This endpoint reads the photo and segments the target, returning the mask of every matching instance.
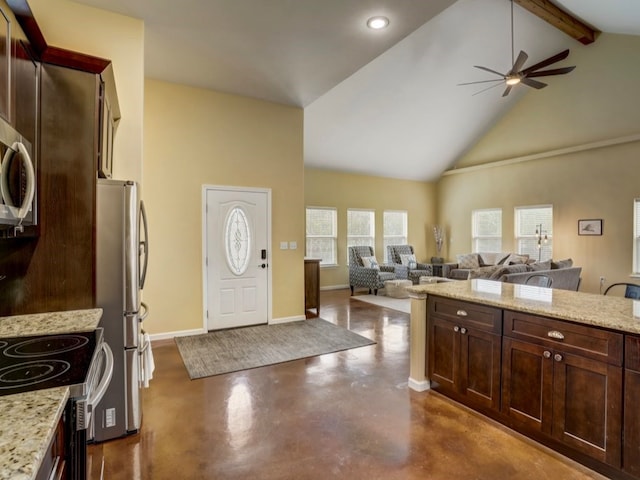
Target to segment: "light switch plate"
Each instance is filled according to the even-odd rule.
[[[280,242],[280,249],[283,250],[287,250],[288,248],[288,244],[285,240],[285,242]]]
[[[290,242],[289,243],[289,249],[293,250],[297,249],[297,243],[296,241],[292,241]]]

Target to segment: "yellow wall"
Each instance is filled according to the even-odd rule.
[[[321,267],[321,287],[348,286],[347,250],[346,248],[347,208],[370,209],[375,210],[375,234],[376,238],[375,253],[378,260],[382,262],[384,258],[383,239],[383,210],[406,210],[408,214],[408,243],[413,245],[418,261],[423,261],[436,254],[435,242],[432,232],[436,209],[435,185],[430,183],[382,178],[316,169],[305,168],[304,206],[327,207],[334,207],[338,209],[338,267]]]
[[[303,260],[304,230],[303,161],[303,113],[300,109],[238,96],[147,79],[145,83],[145,156],[144,189],[151,239],[149,276],[145,288],[145,301],[153,307],[153,322],[148,322],[148,329],[153,333],[197,329],[203,327],[202,242],[202,185],[219,185],[272,188],[272,231],[273,319],[301,318],[304,314]],[[300,247],[296,250],[281,250],[277,248],[281,241],[296,241]]]
[[[144,23],[140,20],[79,4],[68,0],[29,0],[30,6],[48,44],[53,46],[112,60],[122,118],[119,123],[114,145],[114,161],[113,174],[114,178],[142,181],[142,149],[144,82]]]
[[[493,127],[455,167],[486,165],[519,156],[536,154],[551,155],[546,158],[476,170],[471,168],[443,176],[438,183],[438,218],[449,230],[448,258],[471,251],[471,210],[482,208],[503,208],[503,251],[514,250],[514,206],[553,204],[554,259],[573,258],[575,265],[583,267],[581,291],[599,292],[599,276],[606,276],[606,284],[628,280],[632,265],[633,199],[640,196],[638,174],[640,163],[640,112],[637,87],[640,83],[640,62],[628,61],[640,55],[640,37],[603,34],[595,44],[570,58],[570,63],[578,65],[575,71],[563,77],[549,78],[549,88],[530,92]],[[577,236],[578,219],[604,219],[604,236]],[[614,145],[590,149],[590,143],[612,141]],[[615,144],[617,139],[630,137],[639,140]],[[559,148],[571,149],[573,153],[553,154]]]

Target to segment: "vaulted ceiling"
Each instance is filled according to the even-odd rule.
[[[77,0],[77,2],[145,20],[145,73],[149,77],[227,92],[304,108],[304,158],[306,166],[398,178],[434,181],[461,156],[484,132],[529,90],[521,85],[504,98],[500,87],[475,95],[484,85],[460,86],[459,83],[496,78],[472,66],[481,65],[505,73],[511,68],[511,9],[509,0],[309,0],[135,0]],[[514,48],[528,52],[530,65],[568,48],[572,50],[589,48],[541,18],[558,7],[589,27],[609,33],[640,35],[640,2],[636,0],[514,0]],[[391,20],[388,28],[377,32],[366,27],[367,18],[382,14]],[[545,77],[549,87],[570,77]],[[571,65],[571,56],[553,67]]]

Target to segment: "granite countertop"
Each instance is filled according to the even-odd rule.
[[[640,334],[640,301],[618,297],[523,285],[478,279],[465,281],[444,282],[434,284],[416,285],[407,289],[412,294],[430,294],[518,311],[605,328],[628,333]]]
[[[13,480],[34,479],[48,448],[69,396],[69,387],[59,387],[9,395],[0,396],[0,480],[9,479]],[[80,310],[0,317],[0,337],[13,337],[94,331],[98,326],[102,313],[102,309]]]
[[[0,338],[5,337],[11,337],[54,334],[92,331],[96,329],[102,315],[102,309],[98,308],[96,309],[78,310],[32,314],[3,317],[0,317]]]
[[[29,480],[34,479],[45,456],[68,398],[69,390],[66,386],[34,391],[0,397],[0,480]]]

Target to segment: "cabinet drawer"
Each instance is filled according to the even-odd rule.
[[[561,350],[565,352],[583,356],[606,362],[613,365],[621,366],[623,358],[623,335],[583,325],[505,310],[504,315],[504,335]]]
[[[502,331],[502,310],[497,308],[440,297],[434,296],[429,296],[427,300],[427,310],[429,316],[434,315],[456,322],[463,322],[468,327],[500,334]]]

